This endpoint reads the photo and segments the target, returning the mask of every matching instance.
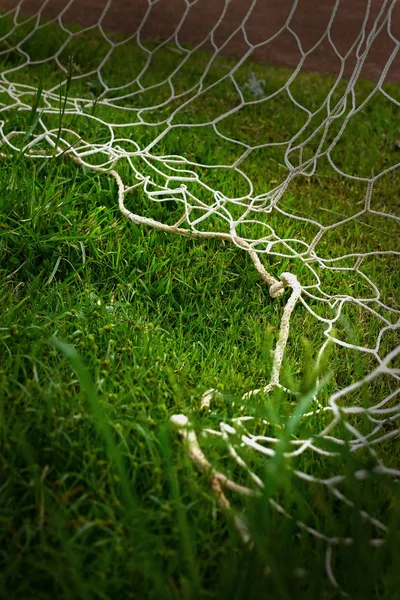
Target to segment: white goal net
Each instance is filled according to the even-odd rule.
[[[400,472],[388,449],[399,434],[400,310],[398,290],[400,216],[399,153],[400,62],[399,3],[392,0],[356,2],[360,18],[344,41],[337,26],[347,1],[326,2],[325,21],[313,39],[302,37],[301,21],[313,16],[302,13],[302,2],[270,3],[277,21],[274,29],[265,4],[256,0],[241,3],[225,0],[212,4],[199,0],[165,3],[149,0],[134,7],[114,0],[91,2],[91,11],[78,8],[79,0],[0,2],[0,91],[2,156],[9,159],[18,152],[40,161],[64,154],[81,167],[115,178],[121,213],[136,224],[184,236],[219,239],[247,253],[270,293],[264,300],[280,307],[270,368],[232,407],[232,420],[195,432],[187,415],[173,415],[172,420],[187,443],[191,457],[209,479],[221,505],[228,509],[236,495],[263,496],[265,483],[263,465],[281,452],[281,459],[291,466],[294,477],[333,496],[337,504],[358,512],[369,528],[371,547],[383,544],[386,532],[384,519],[357,506],[346,492],[343,447],[359,466],[352,474],[361,487],[369,478],[398,479]],[[306,518],[296,525],[326,545],[326,570],[332,584],[340,588],[333,566],[335,549],[353,544],[350,533],[324,530]],[[313,336],[315,367],[306,392],[285,375],[285,364],[299,362],[299,337]],[[291,407],[285,426],[254,410],[279,397]],[[205,391],[201,404],[206,415],[222,397],[218,389]],[[129,36],[110,31],[118,11],[130,25]],[[213,443],[221,446],[225,458],[216,466],[207,454]],[[245,542],[252,542],[244,520],[235,513],[234,520]],[[271,496],[271,509],[291,519],[290,510]],[[28,115],[25,128],[18,127],[17,116]],[[309,68],[330,71],[330,75],[309,74]],[[209,12],[203,23],[200,18],[202,3]],[[270,67],[268,60],[290,68]],[[358,131],[366,132],[361,142]]]

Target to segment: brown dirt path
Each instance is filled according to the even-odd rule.
[[[299,0],[291,22],[291,28],[299,36],[304,51],[308,51],[316,44],[327,27],[336,0]],[[252,44],[256,44],[279,32],[287,19],[295,0],[258,0],[246,24],[247,39]],[[225,5],[225,0],[189,0],[192,4],[179,33],[179,41],[194,44],[201,43],[218,20]],[[341,0],[331,30],[331,38],[339,52],[345,54],[359,34],[366,12],[368,0]],[[142,30],[142,36],[166,38],[174,33],[187,5],[186,0],[160,0],[152,6]],[[113,0],[103,22],[104,29],[130,34],[137,30],[148,8],[148,0]],[[301,54],[295,36],[286,29],[268,44],[257,48],[252,55],[256,61],[293,68],[298,64]],[[388,35],[386,25],[375,42],[362,71],[362,76],[376,81],[397,43]],[[64,23],[75,22],[85,26],[94,25],[99,19],[108,0],[75,0],[63,16]],[[326,37],[306,59],[302,70],[337,73],[341,62]],[[222,44],[244,19],[252,0],[231,0],[221,24],[215,32],[214,41],[218,47]],[[367,24],[367,31],[371,31],[371,24],[383,6],[385,16],[390,6],[394,6],[391,19],[391,34],[400,44],[400,0],[372,0],[370,14]],[[242,31],[238,32],[223,51],[228,55],[240,56],[249,49]],[[68,4],[68,0],[50,0],[42,12],[45,16],[53,18]],[[400,50],[385,79],[400,82]],[[22,11],[26,13],[36,12],[45,0],[23,0]],[[0,0],[0,9],[15,9],[18,0]],[[354,54],[347,62],[345,72],[349,75],[354,64]],[[202,45],[202,50],[213,50],[209,41]]]

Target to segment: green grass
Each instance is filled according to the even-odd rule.
[[[352,598],[396,599],[399,586],[400,489],[392,477],[373,476],[354,482],[354,471],[375,465],[372,455],[350,453],[346,444],[335,458],[325,458],[312,451],[289,461],[282,456],[291,432],[305,438],[321,430],[330,418],[317,413],[310,419],[298,419],[294,397],[281,392],[249,400],[247,410],[256,416],[255,431],[281,439],[275,458],[266,460],[242,449],[243,455],[266,483],[263,497],[249,501],[229,494],[234,510],[244,514],[255,543],[251,550],[243,546],[229,514],[222,513],[206,479],[195,468],[168,418],[179,412],[189,416],[197,432],[237,416],[242,393],[268,382],[282,311],[288,296],[272,300],[245,252],[222,242],[185,239],[133,225],[122,218],[116,205],[116,186],[113,178],[77,167],[66,155],[39,161],[11,151],[0,169],[0,412],[0,597],[10,599],[93,598],[231,599],[340,597],[327,580],[325,568],[326,543],[298,529],[297,519],[330,536],[354,537],[354,545],[333,548],[334,575]],[[399,161],[394,142],[400,135],[394,106],[382,96],[376,96],[350,125],[333,154],[337,166],[366,178]],[[315,176],[295,179],[278,207],[329,225],[340,215],[350,216],[365,195],[365,184],[338,176],[323,159]],[[290,138],[305,120],[283,93],[264,108],[256,105],[221,123],[220,132],[251,144]],[[308,398],[316,355],[324,339],[324,326],[298,305],[294,311],[282,379]],[[330,233],[317,248],[326,258],[347,252],[396,249],[398,226],[394,220],[364,217]],[[209,124],[197,129],[175,128],[153,150],[155,155],[180,154],[206,165],[234,163],[243,150],[217,137]],[[320,377],[330,375],[320,394],[320,402],[376,366],[373,359],[333,345]],[[272,188],[285,172],[282,149],[274,147],[254,151],[241,165],[259,193]],[[341,489],[357,506],[389,525],[383,547],[368,546],[377,531],[324,487],[297,479],[294,468],[320,478],[341,474],[347,476]],[[364,260],[362,271],[377,283],[386,304],[398,309],[399,268],[394,256]],[[236,98],[228,83],[178,114],[176,123],[205,122],[229,110]],[[375,340],[382,323],[365,311],[348,306],[336,328],[336,337],[367,344]],[[42,117],[55,127],[71,128],[89,142],[108,138],[102,124],[64,112],[66,87],[62,84],[56,114]],[[293,95],[311,110],[319,106],[333,85],[333,77],[302,73],[293,84]],[[43,99],[34,90],[26,101],[33,111],[6,110],[10,97],[3,93],[5,133],[17,129],[35,134]],[[117,52],[103,76],[111,86],[130,82],[144,64],[141,50],[131,45],[132,61]],[[240,483],[249,483],[219,439],[207,437],[200,441],[210,461]],[[204,182],[234,196],[247,192],[244,180],[229,169],[196,168]],[[400,189],[397,170],[376,181],[373,198],[374,210],[396,212]],[[107,47],[92,32],[73,47],[75,72],[96,66]],[[60,84],[60,73],[52,63],[18,71],[11,78],[39,90]],[[326,292],[372,293],[364,280],[353,273],[320,271]],[[267,220],[279,237],[312,240],[316,228],[273,211]],[[236,76],[243,85],[251,71],[267,81],[266,92],[277,90],[291,75],[285,70],[247,63]],[[382,375],[350,398],[353,405],[369,406],[395,389],[393,380]],[[150,203],[144,195],[136,192],[127,203],[138,213],[172,223],[178,207]],[[182,59],[175,51],[159,51],[143,83],[149,86],[163,79]],[[289,269],[306,285],[314,282],[300,260],[271,256],[264,261],[275,276]],[[34,56],[49,57],[60,42],[57,31],[50,28],[45,37],[33,36],[26,49]],[[116,133],[146,147],[162,126],[115,127]],[[176,79],[177,88],[197,81],[210,57],[199,53]],[[136,114],[98,105],[87,109],[103,120],[123,124],[133,122]],[[103,89],[93,80],[71,80],[68,94],[94,98]],[[384,464],[399,469],[398,439],[392,437],[377,448]],[[202,392],[213,387],[221,391],[208,414],[199,411]],[[234,65],[233,59],[219,59],[208,74],[210,82],[220,77]],[[167,97],[166,88],[136,98],[141,107]],[[168,117],[168,108],[150,112],[146,119],[155,123]],[[367,81],[357,84],[358,99],[368,96],[374,85]],[[285,518],[269,506],[270,497],[280,503],[294,519]],[[17,65],[19,58],[11,52],[3,56],[2,70]],[[399,343],[392,330],[381,342],[388,351]],[[362,415],[351,420],[366,433],[373,428]],[[132,175],[127,163],[116,166],[126,182]],[[136,157],[134,165],[145,174],[155,171]],[[399,86],[384,84],[387,92],[399,99]],[[337,427],[335,436],[350,438],[344,426]],[[315,301],[314,310],[333,314]],[[192,182],[190,190],[205,194],[198,184]],[[381,313],[394,322],[395,316],[382,308]],[[61,59],[68,67],[68,49]]]

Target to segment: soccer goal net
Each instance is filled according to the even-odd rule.
[[[231,419],[220,421],[214,428],[193,426],[189,415],[171,416],[198,468],[208,477],[222,507],[229,509],[233,497],[264,495],[266,466],[277,457],[294,471],[292,476],[334,498],[336,505],[357,512],[368,528],[371,547],[383,544],[386,533],[385,515],[370,514],[347,496],[344,453],[354,465],[352,476],[361,487],[368,480],[400,477],[389,447],[399,433],[399,284],[399,147],[400,66],[399,7],[397,0],[331,1],[319,7],[293,0],[283,2],[183,0],[179,2],[101,0],[84,3],[74,0],[8,0],[0,3],[0,59],[1,153],[5,159],[21,153],[33,161],[52,160],[63,153],[80,167],[115,179],[120,212],[138,226],[155,228],[171,235],[218,239],[247,254],[269,292],[263,299],[279,317],[265,377],[232,402]],[[326,570],[333,585],[338,586],[331,560],[336,548],[354,543],[347,529],[324,531],[306,515],[297,526],[326,545]],[[308,362],[301,386],[293,375],[304,370],[300,338],[310,338],[314,363]],[[223,398],[217,389],[205,391],[200,405],[205,414]],[[271,496],[270,509],[291,520],[290,509]],[[244,520],[235,513],[234,519],[244,541],[252,543]],[[207,453],[214,443],[221,449],[221,462],[215,465]],[[283,404],[287,420],[278,418]]]

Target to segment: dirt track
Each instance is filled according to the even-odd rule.
[[[335,0],[300,0],[291,20],[291,29],[299,35],[304,51],[310,50],[317,42],[327,27]],[[246,25],[246,33],[250,43],[256,44],[278,32],[283,26],[293,6],[294,0],[258,0]],[[341,53],[345,54],[359,34],[366,12],[367,0],[341,0],[331,31],[334,44]],[[226,0],[199,0],[191,7],[179,33],[179,40],[197,45],[202,42],[218,20]],[[158,37],[165,38],[173,34],[186,8],[186,0],[160,0],[152,8],[142,29],[143,37]],[[148,9],[148,0],[113,0],[103,22],[104,28],[130,34],[135,33]],[[281,65],[292,68],[298,64],[301,55],[295,37],[286,29],[268,44],[256,49],[253,54],[253,59],[262,62]],[[378,79],[388,58],[395,47],[395,42],[388,36],[386,25],[375,42],[362,71],[362,76],[374,80]],[[106,0],[75,0],[63,17],[64,23],[75,22],[88,26],[97,23],[106,4]],[[340,61],[328,40],[324,39],[306,59],[303,70],[325,72],[338,72]],[[214,42],[220,46],[244,19],[252,0],[231,0],[224,18],[215,33]],[[224,50],[226,54],[241,56],[249,48],[241,32],[235,35]],[[51,0],[42,13],[48,17],[55,17],[68,4],[68,0]],[[400,0],[396,0],[392,15],[391,30],[394,37],[400,41]],[[400,50],[385,80],[400,81]],[[371,23],[385,4],[384,0],[372,0],[371,13],[367,23],[367,33],[371,28]],[[23,12],[35,13],[45,0],[24,0],[22,7]],[[14,9],[19,3],[15,0],[0,0],[0,9]],[[350,75],[355,57],[347,61],[346,73]],[[213,48],[208,41],[202,47],[205,51]],[[386,2],[385,16],[393,0]]]

